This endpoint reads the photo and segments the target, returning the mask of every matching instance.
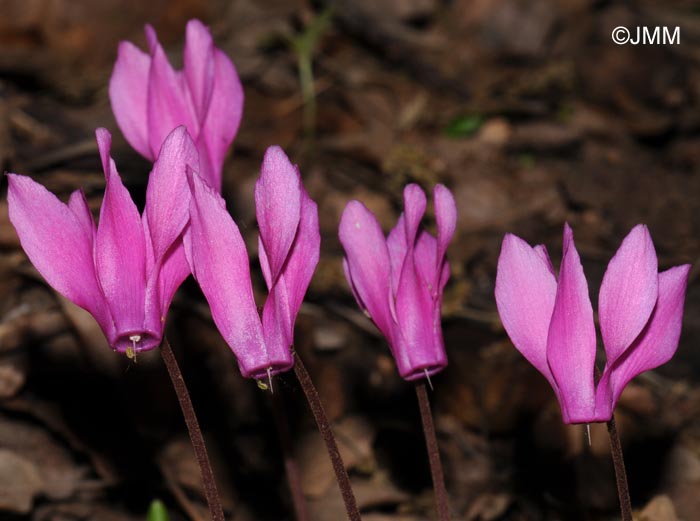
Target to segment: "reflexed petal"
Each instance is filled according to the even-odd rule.
[[[603,279],[600,290],[598,308],[600,327],[608,361],[611,363],[625,351],[644,328],[656,303],[658,294],[658,264],[654,246],[646,226],[638,225],[628,235],[609,264]]]
[[[197,117],[200,121],[204,120],[212,93],[214,81],[214,48],[210,32],[199,20],[191,20],[187,23],[186,34],[186,42],[184,50],[184,73],[194,106]]]
[[[190,267],[186,260],[184,248],[182,242],[178,239],[168,250],[165,254],[157,272],[151,273],[147,283],[146,300],[146,322],[145,329],[155,331],[162,331],[164,327],[167,313],[177,288],[181,285],[190,273]]]
[[[559,389],[559,396],[565,423],[578,423],[590,421],[593,416],[595,408],[594,369],[596,350],[596,338],[593,317],[593,312],[588,292],[588,287],[578,253],[576,250],[571,229],[567,224],[565,228],[563,254],[555,302],[550,324],[547,342],[547,359],[552,373]]]
[[[214,84],[208,107],[206,118],[202,123],[198,143],[201,155],[206,155],[209,169],[207,175],[212,186],[220,190],[222,183],[222,166],[227,152],[238,131],[243,111],[244,95],[240,80],[232,62],[221,50],[214,49]]]
[[[170,132],[178,126],[185,125],[190,135],[197,136],[199,132],[199,126],[196,121],[192,104],[183,88],[183,83],[168,61],[161,46],[157,45],[153,54],[148,83],[147,114],[148,119],[149,139],[152,157],[156,157],[163,143]]]
[[[456,204],[452,193],[442,183],[435,186],[433,195],[434,199],[434,208],[438,232],[437,238],[438,244],[436,266],[436,272],[442,264],[447,248],[453,237],[456,228],[457,212]]]
[[[442,272],[441,268],[438,272],[438,266],[434,263],[438,255],[438,240],[427,232],[423,230],[419,232],[416,242],[414,253],[415,263],[422,282],[427,288],[429,293],[433,299],[436,299],[441,291],[440,279],[439,276]]]
[[[256,215],[262,241],[270,268],[273,284],[279,275],[286,260],[295,237],[299,226],[301,202],[302,198],[300,177],[297,169],[289,160],[280,147],[273,146],[268,148],[264,158],[260,177],[256,183],[255,188]]]
[[[639,337],[634,342],[613,364],[607,365],[599,384],[596,400],[596,414],[604,422],[611,417],[613,409],[625,387],[631,379],[643,372],[653,369],[669,361],[676,352],[681,331],[684,300],[690,266],[682,264],[659,274],[658,301],[649,321]]]
[[[248,255],[240,232],[225,208],[221,196],[208,186],[196,174],[189,172],[192,191],[190,230],[191,250],[190,255],[195,275],[210,306],[213,318],[219,330],[237,357],[244,376],[251,376],[250,368],[270,366],[263,335],[262,328],[254,300],[250,278]]]
[[[556,277],[556,275],[547,250],[545,245],[536,245],[533,249],[540,257],[544,262],[548,270],[552,275]]]
[[[422,373],[426,363],[432,359],[434,348],[434,304],[425,282],[419,279],[412,248],[410,246],[403,266],[396,298],[396,315],[399,327],[400,342],[390,342],[402,377],[421,377],[415,373]]]
[[[90,241],[90,247],[92,247],[96,230],[95,222],[89,207],[84,193],[82,189],[78,189],[72,193],[69,200],[68,206],[75,215],[83,227]]]
[[[504,238],[498,262],[495,290],[495,295],[498,311],[504,327],[514,345],[532,365],[544,375],[556,391],[557,386],[548,365],[546,355],[548,333],[557,291],[557,282],[538,252],[520,238],[508,233]]]
[[[189,219],[189,213],[190,191],[187,180],[187,167],[196,168],[198,160],[197,151],[185,127],[181,126],[172,131],[164,142],[149,178],[146,199],[145,214],[147,215],[155,260],[161,259],[182,232]]]
[[[409,184],[404,189],[404,219],[406,234],[406,239],[407,243],[411,248],[415,241],[419,226],[425,211],[427,202],[424,191],[416,184]]]
[[[155,156],[150,147],[149,140],[147,116],[147,99],[150,64],[151,60],[149,56],[129,42],[121,42],[119,46],[118,55],[110,81],[109,88],[109,96],[115,118],[125,138],[134,149],[149,160],[153,160]]]
[[[406,227],[403,213],[401,214],[396,224],[389,234],[386,241],[389,256],[391,271],[391,293],[395,300],[398,289],[401,273],[408,246],[406,239]]]
[[[294,340],[293,335],[293,321],[290,328],[289,316],[291,316],[290,303],[288,299],[288,293],[279,284],[272,288],[263,308],[262,323],[267,359],[265,363],[256,366],[250,365],[249,370],[254,378],[263,378],[269,366],[272,374],[287,370],[293,366],[293,359],[291,348]]]
[[[352,201],[347,204],[342,215],[339,230],[339,237],[345,251],[349,273],[358,296],[365,305],[367,311],[377,326],[385,336],[390,337],[393,326],[389,305],[389,296],[390,262],[386,241],[379,225],[373,214],[359,201]]]
[[[108,309],[96,277],[93,259],[92,241],[84,224],[71,209],[41,185],[27,177],[14,174],[7,174],[9,186],[8,191],[8,201],[9,217],[18,234],[22,247],[32,263],[39,272],[54,289],[76,304],[93,314],[108,338],[113,334],[114,329]]]
[[[99,281],[111,311],[118,335],[126,334],[130,331],[139,331],[143,328],[146,279],[146,245],[141,217],[129,193],[123,185],[120,177],[109,155],[109,135],[103,131],[98,131],[98,144],[104,164],[109,165],[105,170],[106,186],[95,241],[95,263]]]

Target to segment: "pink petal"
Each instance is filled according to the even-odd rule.
[[[550,324],[547,342],[547,359],[558,388],[560,402],[565,423],[578,423],[590,421],[593,416],[595,407],[594,372],[596,349],[596,339],[592,308],[588,292],[588,286],[573,238],[573,234],[568,224],[565,224],[563,254],[555,302]]]
[[[610,420],[614,408],[622,392],[631,379],[644,372],[655,368],[669,361],[676,352],[681,331],[684,301],[690,265],[682,265],[670,269],[659,274],[658,300],[650,319],[640,335],[629,348],[613,364],[607,364],[597,390],[596,403],[596,415],[600,417],[600,421]]]
[[[392,335],[393,325],[389,304],[390,288],[389,290],[390,268],[389,254],[383,233],[374,215],[359,201],[350,201],[344,209],[339,228],[339,237],[346,254],[348,270],[351,277],[351,282],[370,316],[377,326],[388,339]]]
[[[276,281],[288,256],[299,226],[302,194],[301,181],[297,168],[292,164],[280,147],[272,146],[267,149],[261,170],[261,175],[255,186],[256,217],[260,231],[260,236],[269,264],[272,282]]]
[[[414,252],[415,263],[421,280],[426,286],[433,299],[437,298],[442,289],[440,282],[440,276],[442,273],[442,265],[437,266],[435,260],[438,256],[438,240],[427,232],[423,230],[419,232],[416,242]]]
[[[266,352],[268,360],[265,364],[251,369],[252,376],[257,379],[264,378],[267,367],[271,368],[273,374],[285,371],[292,367],[294,362],[291,349],[293,342],[293,320],[290,325],[291,314],[289,296],[283,287],[278,284],[272,288],[263,308],[262,321]]]
[[[544,375],[557,392],[557,386],[547,362],[547,338],[557,291],[557,281],[537,250],[515,235],[507,234],[504,238],[498,262],[495,290],[495,298],[499,314],[504,327],[514,345],[529,362]]]
[[[144,30],[150,54],[153,55],[156,51],[156,50],[160,45],[157,38],[157,34],[154,28],[151,24],[145,24]]]
[[[444,348],[435,345],[434,328],[440,327],[439,318],[437,324],[434,323],[434,301],[425,282],[419,277],[411,244],[408,250],[402,269],[396,297],[396,314],[399,326],[397,335],[390,343],[401,377],[411,380],[423,377],[425,369],[434,372],[442,368],[434,366],[437,358],[444,358]],[[432,258],[431,265],[435,266]],[[442,350],[442,356],[438,357]]]
[[[425,212],[427,202],[424,191],[416,184],[409,184],[404,189],[404,218],[406,238],[407,244],[411,246],[415,243],[416,236],[423,216]]]
[[[145,213],[147,217],[156,262],[161,259],[182,232],[189,218],[190,191],[187,180],[187,167],[196,168],[198,161],[197,151],[185,127],[181,126],[171,132],[164,142],[149,178],[146,196]]]
[[[214,83],[207,111],[206,119],[201,122],[201,129],[198,143],[200,154],[206,156],[206,161],[209,165],[208,178],[213,187],[220,189],[222,184],[222,166],[227,152],[237,133],[242,117],[244,98],[243,90],[239,77],[233,64],[223,52],[214,48]]]
[[[113,337],[114,329],[110,314],[97,280],[93,261],[92,238],[81,219],[66,205],[43,187],[28,177],[8,173],[8,199],[9,217],[16,230],[23,248],[29,259],[38,271],[55,290],[76,304],[93,314],[108,338]]]
[[[243,375],[250,378],[271,365],[264,340],[262,328],[253,296],[247,252],[239,230],[226,210],[221,196],[211,188],[196,174],[190,173],[189,177],[192,189],[191,215],[190,230],[191,250],[190,254],[195,275],[210,306],[213,318],[218,328],[238,359]]]
[[[96,133],[105,172],[106,186],[95,241],[95,263],[99,281],[109,306],[119,336],[126,336],[130,333],[137,334],[143,330],[146,280],[146,249],[144,233],[140,215],[129,193],[123,185],[120,177],[109,155],[110,135],[103,129],[99,129]]]
[[[536,245],[533,249],[538,256],[542,259],[546,266],[548,270],[552,275],[556,277],[556,275],[547,250],[545,245]]]
[[[96,230],[96,225],[82,188],[73,192],[70,197],[68,204],[69,207],[83,227],[86,234],[89,238],[90,242],[90,247],[92,247]]]
[[[191,136],[198,136],[199,127],[194,114],[194,109],[179,75],[173,69],[167,59],[161,46],[157,45],[153,53],[148,84],[148,95],[147,110],[149,137],[152,157],[156,157],[163,143],[170,132],[177,127],[185,125]]]
[[[388,235],[386,242],[388,250],[391,272],[391,295],[395,298],[398,290],[401,273],[405,258],[408,250],[408,246],[406,236],[406,228],[404,216],[402,213],[398,218],[397,223]]]
[[[437,236],[438,244],[436,264],[436,270],[441,268],[446,252],[447,248],[453,237],[456,228],[457,212],[456,204],[452,193],[442,183],[435,186],[433,195],[434,199],[434,208],[438,232]]]
[[[129,42],[121,42],[119,46],[118,55],[110,81],[109,88],[109,95],[114,115],[125,138],[134,149],[149,160],[154,160],[155,154],[150,148],[149,140],[147,114],[147,99],[149,75],[151,60],[149,56]]]
[[[653,243],[646,225],[637,225],[627,236],[609,264],[603,279],[600,290],[598,308],[600,327],[608,361],[612,363],[626,350],[642,330],[648,321],[657,300],[658,292],[658,263]]]
[[[166,252],[160,264],[160,268],[149,276],[146,294],[146,322],[145,329],[158,331],[163,328],[170,305],[176,291],[190,273],[190,267],[185,257],[185,253],[182,241],[178,239]]]
[[[210,32],[200,21],[192,19],[187,23],[186,34],[186,42],[184,50],[184,72],[198,120],[202,121],[206,115],[207,110],[211,98],[214,81],[214,47]]]

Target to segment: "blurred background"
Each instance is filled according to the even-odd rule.
[[[695,0],[622,2],[587,0],[339,0],[328,3],[297,0],[100,0],[0,0],[0,168],[32,177],[63,197],[83,186],[94,210],[99,208],[104,181],[92,132],[101,125],[114,133],[113,155],[127,186],[141,206],[150,165],[126,145],[111,113],[106,89],[120,39],[145,47],[143,24],[152,22],[173,63],[180,65],[185,22],[195,16],[210,25],[216,44],[233,59],[243,82],[246,98],[242,125],[224,169],[224,194],[247,242],[261,304],[265,288],[255,260],[257,239],[252,193],[265,147],[278,143],[301,168],[306,187],[319,206],[323,241],[321,260],[297,324],[296,348],[306,362],[335,428],[366,521],[413,521],[433,518],[430,478],[413,388],[398,377],[385,342],[355,304],[343,276],[337,228],[342,208],[351,199],[362,199],[388,231],[401,211],[402,186],[414,181],[430,192],[438,181],[453,189],[459,208],[458,233],[449,250],[453,274],[445,294],[443,321],[450,366],[433,380],[436,423],[455,520],[606,520],[620,518],[605,426],[594,425],[589,448],[581,426],[564,426],[551,388],[512,346],[500,325],[493,296],[496,262],[504,232],[514,232],[532,243],[545,243],[558,266],[563,222],[573,225],[595,305],[602,273],[624,236],[638,221],[649,224],[662,268],[697,260],[700,247],[700,10]],[[136,364],[112,352],[91,317],[53,292],[27,261],[8,218],[4,179],[0,204],[0,519],[11,521],[143,521],[151,499],[163,499],[173,521],[208,519],[198,471],[172,388],[157,351],[140,356]],[[268,393],[241,377],[233,355],[219,335],[197,286],[190,278],[180,290],[170,311],[168,331],[203,426],[230,520],[291,520],[291,509]],[[622,395],[617,411],[634,506],[644,521],[700,520],[700,286],[697,267],[692,270],[680,347],[672,363],[636,379]],[[342,520],[345,514],[327,457],[294,376],[289,374],[276,383],[290,413],[295,448],[314,520]],[[610,35],[614,27],[680,27],[680,44],[616,45]]]

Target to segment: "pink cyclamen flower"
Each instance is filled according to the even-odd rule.
[[[436,185],[434,192],[434,206],[437,225],[437,239],[419,227],[426,208],[426,196],[417,184],[408,184],[404,190],[404,212],[386,239],[374,215],[360,201],[351,201],[344,210],[338,234],[346,254],[343,264],[346,276],[360,307],[367,313],[387,339],[401,376],[408,381],[436,374],[447,365],[441,326],[441,309],[443,289],[450,275],[450,268],[445,256],[447,247],[453,236],[456,224],[456,205],[451,193],[444,185]]]
[[[226,210],[224,199],[194,172],[188,173],[192,191],[190,230],[187,248],[193,274],[199,283],[208,302],[216,325],[236,356],[243,376],[258,379],[291,369],[294,362],[292,351],[294,323],[319,258],[320,240],[317,206],[304,189],[298,168],[291,163],[280,147],[272,146],[265,154],[259,178],[255,186],[256,215],[260,231],[259,242],[259,260],[269,292],[260,317],[254,301],[247,250],[238,228]]]
[[[221,191],[223,163],[226,153],[236,134],[241,120],[244,96],[239,78],[233,64],[223,52],[214,46],[209,30],[199,20],[191,20],[187,24],[183,71],[175,71],[170,64],[152,26],[146,25],[146,35],[151,54],[146,54],[129,42],[121,42],[109,87],[109,93],[115,118],[125,137],[132,147],[149,160],[155,159],[166,136],[177,126],[184,125],[196,143],[200,160],[198,171],[210,185]]]
[[[184,127],[178,127],[167,137],[151,172],[147,189],[145,210],[142,217],[124,185],[110,156],[111,136],[106,129],[97,129],[96,135],[106,182],[99,222],[96,226],[82,190],[74,191],[67,205],[29,177],[8,173],[9,184],[8,195],[9,215],[27,255],[38,271],[54,289],[95,317],[113,350],[130,354],[158,347],[162,338],[166,314],[175,291],[189,273],[181,238],[182,232],[187,223],[190,195],[186,178],[186,168],[197,161],[197,152]]]
[[[498,263],[495,296],[499,313],[504,326],[514,345],[550,382],[560,402],[564,423],[606,422],[610,420],[615,406],[624,388],[633,377],[667,362],[676,351],[681,329],[684,298],[690,265],[681,265],[659,273],[654,246],[646,225],[638,225],[630,232],[608,265],[599,293],[598,312],[601,333],[607,360],[600,381],[595,385],[596,336],[593,314],[586,280],[570,227],[566,224],[564,232],[563,253],[558,279],[555,274],[544,245],[530,247],[525,241],[511,234],[505,235]]]

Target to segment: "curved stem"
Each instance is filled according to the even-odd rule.
[[[213,521],[225,521],[224,515],[215,480],[208,456],[205,444],[191,400],[181,372],[169,343],[165,337],[162,342],[160,351],[177,396],[184,418],[199,467],[203,482],[208,505]]]
[[[294,371],[306,397],[318,427],[319,431],[325,442],[343,499],[348,517],[352,521],[362,521],[347,473],[328,419],[317,391],[299,356],[295,357]]]
[[[421,379],[415,385],[423,428],[429,459],[434,491],[436,507],[439,521],[449,521],[450,517],[449,510],[449,503],[444,480],[444,475],[441,463],[438,445],[429,401],[427,393],[425,381]]]
[[[628,484],[621,443],[619,435],[617,431],[614,415],[607,424],[609,434],[611,453],[615,471],[616,481],[620,505],[622,521],[633,521],[631,502],[628,488]]]
[[[281,393],[270,393],[271,402],[276,425],[282,450],[287,480],[295,513],[295,517],[297,521],[309,521],[310,519],[307,504],[304,495],[301,483],[301,475],[297,461],[294,456],[289,424],[288,417]]]

